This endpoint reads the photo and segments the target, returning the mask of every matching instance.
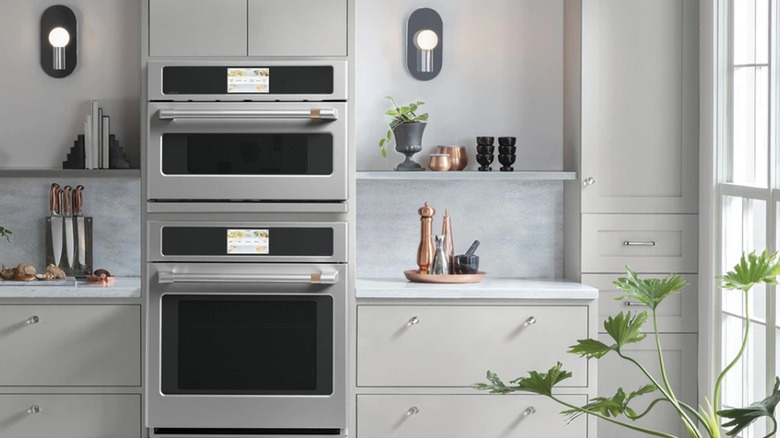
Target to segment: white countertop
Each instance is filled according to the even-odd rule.
[[[385,279],[356,279],[356,298],[360,299],[369,298],[421,298],[468,299],[542,299],[593,300],[598,297],[598,289],[585,285],[563,279],[534,279],[494,278],[486,277],[479,283],[453,284],[414,283],[401,278]]]
[[[136,298],[141,296],[141,284],[140,277],[117,277],[114,284],[110,286],[106,286],[72,278],[47,282],[43,281],[23,282],[0,281],[0,298]]]

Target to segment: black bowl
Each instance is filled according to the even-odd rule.
[[[493,154],[495,150],[495,146],[491,145],[487,145],[481,144],[476,146],[477,153],[480,154]]]
[[[498,139],[499,145],[504,146],[514,146],[516,143],[516,137],[499,137]]]
[[[480,145],[492,145],[494,142],[494,137],[490,136],[478,136],[477,138],[476,136],[477,144]]]
[[[516,153],[516,146],[504,145],[502,145],[498,147],[499,154],[507,154],[512,155]]]
[[[499,162],[505,166],[510,166],[514,163],[516,159],[516,155],[512,154],[499,154],[498,157]]]
[[[494,155],[490,154],[477,154],[476,158],[478,163],[484,165],[482,166],[487,166],[491,164],[492,163],[494,159]]]
[[[478,272],[479,262],[479,256],[473,255],[470,256],[466,255],[455,255],[453,259],[453,269],[456,274],[475,274]]]

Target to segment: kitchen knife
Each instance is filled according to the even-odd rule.
[[[59,266],[60,259],[62,252],[62,239],[63,221],[60,212],[60,196],[62,191],[57,183],[52,183],[50,190],[50,202],[51,218],[50,222],[52,241],[52,252],[55,266]]]
[[[65,234],[66,262],[68,268],[72,268],[74,260],[74,236],[73,219],[71,209],[71,192],[72,188],[69,186],[65,186],[63,190],[63,204],[62,213],[64,222]]]
[[[83,213],[83,197],[82,192],[84,189],[84,185],[78,185],[73,193],[73,213],[75,217],[77,230],[78,242],[78,262],[81,267],[85,266],[86,262],[85,257],[86,246],[85,225],[85,219]]]

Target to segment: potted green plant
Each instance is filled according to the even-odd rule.
[[[394,135],[396,145],[394,150],[405,155],[405,160],[396,166],[394,170],[424,170],[424,168],[412,160],[412,156],[422,150],[422,138],[428,117],[427,113],[417,115],[417,111],[424,102],[418,101],[399,107],[391,96],[385,96],[392,102],[393,108],[384,113],[391,117],[388,130],[385,137],[380,140],[379,145],[382,156],[386,158],[387,154],[385,146],[391,139]]]
[[[0,226],[0,238],[4,237],[5,238],[10,242],[10,236],[12,233],[10,230],[2,226]]]
[[[650,382],[629,393],[620,388],[613,397],[596,397],[584,406],[576,406],[560,399],[552,392],[555,385],[571,377],[572,373],[563,369],[560,361],[546,372],[530,371],[528,376],[505,383],[493,372],[487,371],[487,383],[474,384],[474,388],[501,394],[521,391],[544,395],[567,407],[562,413],[573,416],[585,414],[652,436],[677,438],[670,434],[639,425],[633,422],[642,417],[660,402],[667,402],[676,410],[690,438],[721,438],[722,428],[731,428],[724,435],[735,436],[760,417],[769,417],[774,427],[766,437],[774,436],[778,427],[773,413],[780,399],[780,379],[776,378],[772,394],[763,400],[742,408],[714,409],[720,404],[720,391],[725,375],[736,365],[746,349],[750,333],[749,304],[749,291],[756,283],[777,284],[775,277],[780,274],[780,263],[777,252],[770,255],[765,251],[759,255],[752,253],[743,256],[733,270],[718,278],[721,289],[744,292],[745,322],[741,349],[716,378],[713,396],[698,410],[677,399],[668,381],[658,330],[656,309],[665,298],[681,292],[686,283],[679,275],[674,274],[661,279],[641,279],[627,266],[627,277],[619,279],[613,283],[626,294],[616,299],[630,298],[639,301],[650,309],[650,314],[644,311],[633,314],[622,312],[604,321],[604,327],[614,343],[610,345],[595,339],[578,340],[567,352],[590,359],[599,359],[609,354],[615,354],[640,370]],[[652,376],[640,362],[629,355],[622,347],[646,339],[641,327],[651,316],[661,374],[660,381]],[[656,393],[657,397],[644,412],[638,413],[630,407],[630,402],[641,395]],[[703,434],[696,425],[697,420]]]

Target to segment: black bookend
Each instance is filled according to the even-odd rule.
[[[84,135],[78,135],[73,147],[72,147],[67,155],[66,160],[62,162],[62,169],[85,169],[85,140]]]
[[[130,163],[127,159],[125,154],[121,146],[119,146],[119,142],[112,133],[110,136],[109,151],[109,168],[114,169],[130,169]]]

